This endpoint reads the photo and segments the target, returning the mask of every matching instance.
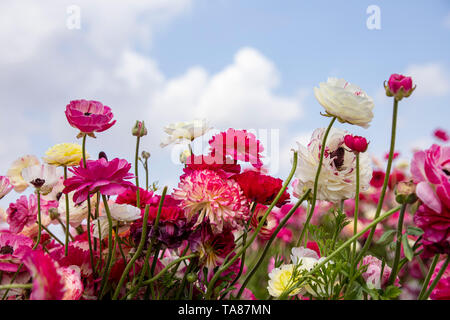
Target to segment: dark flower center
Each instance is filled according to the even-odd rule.
[[[443,171],[446,175],[450,176],[450,171],[447,169],[443,169]]]
[[[0,248],[0,254],[13,254],[14,252],[14,251],[13,247],[9,246],[10,245],[6,245]]]
[[[84,114],[85,116],[89,116],[93,114],[92,113],[86,112]]]
[[[38,178],[30,182],[31,184],[37,188],[39,188],[43,186],[45,182],[45,180],[43,179]]]
[[[345,151],[343,147],[340,147],[331,153],[330,154],[330,158],[334,158],[333,162],[339,171],[344,163],[344,159]]]

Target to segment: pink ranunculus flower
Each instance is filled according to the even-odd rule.
[[[447,267],[442,276],[433,290],[430,296],[431,300],[450,300],[450,266],[447,266]],[[444,263],[444,261],[442,261],[438,263],[430,280],[430,284],[433,282]]]
[[[33,285],[30,297],[31,300],[61,300],[64,296],[66,290],[65,287],[65,281],[59,270],[59,266],[57,262],[53,260],[50,256],[39,250],[30,250],[24,255],[23,262],[30,272],[33,279]]]
[[[389,266],[385,265],[384,267],[383,274],[381,274],[382,265],[382,261],[374,256],[369,255],[364,257],[361,263],[363,265],[367,265],[368,267],[366,271],[362,275],[362,276],[366,282],[369,289],[378,289],[385,288],[386,286],[392,270]],[[394,283],[397,287],[399,284],[399,278],[397,277]]]
[[[98,191],[103,195],[117,195],[122,193],[134,186],[131,182],[124,180],[129,179],[134,177],[129,171],[132,165],[125,160],[116,158],[110,161],[103,158],[96,160],[88,160],[85,168],[82,162],[80,162],[80,166],[68,169],[75,175],[64,181],[65,188],[62,192],[66,194],[75,190],[73,201],[78,204],[86,200],[90,194],[96,193]]]
[[[7,222],[9,225],[11,232],[16,233],[20,233],[26,226],[30,226],[36,221],[37,207],[37,198],[33,193],[28,198],[24,195],[19,198],[16,202],[10,203],[9,207],[6,212],[7,216]]]
[[[404,97],[409,97],[414,90],[415,90],[415,86],[413,87],[412,79],[413,78],[398,74],[392,74],[389,79],[387,85],[385,84],[386,95],[391,97],[394,96],[399,101]]]
[[[78,137],[82,137],[85,134],[95,137],[94,132],[102,132],[108,129],[115,124],[116,120],[112,121],[113,117],[113,114],[110,107],[104,105],[98,101],[74,100],[67,105],[65,113],[68,121],[71,126],[80,130]]]
[[[9,272],[16,272],[20,263],[20,259],[22,258],[26,248],[31,248],[33,245],[33,240],[25,236],[19,234],[15,234],[4,230],[0,232],[0,271]]]
[[[364,152],[366,151],[368,147],[368,143],[366,139],[366,138],[360,136],[346,135],[344,138],[345,145],[353,151],[358,153],[360,152]]]
[[[232,157],[232,159],[248,162],[256,168],[261,168],[263,164],[261,160],[262,157],[261,152],[265,150],[262,145],[253,133],[248,132],[245,130],[237,130],[231,128],[214,136],[212,138],[209,142],[211,149],[211,155],[224,159],[227,155]]]
[[[231,179],[227,180],[222,178],[219,174],[210,170],[194,171],[181,180],[177,189],[174,190],[172,197],[176,200],[181,200],[180,207],[184,209],[188,221],[195,220],[194,228],[201,224],[205,220],[209,222],[212,228],[214,234],[221,233],[224,228],[236,229],[241,228],[248,217],[249,213],[249,209],[248,202],[243,193],[238,183]]]
[[[411,164],[411,172],[414,182],[417,183],[416,193],[420,200],[428,207],[438,213],[441,213],[444,205],[450,208],[450,146],[444,147],[434,144],[428,149],[423,151],[419,151],[414,154]]]
[[[82,297],[84,287],[81,279],[81,275],[80,268],[74,265],[67,267],[60,267],[58,270],[62,277],[64,282],[64,295],[62,300],[78,300]]]
[[[0,199],[1,199],[7,195],[13,188],[13,186],[10,182],[9,178],[6,176],[0,176]]]

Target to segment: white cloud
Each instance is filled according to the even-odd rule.
[[[412,77],[414,83],[418,85],[413,95],[420,96],[442,96],[447,95],[450,91],[450,79],[447,70],[443,64],[435,62],[431,62],[424,64],[417,64],[411,65],[406,69],[405,74]]]

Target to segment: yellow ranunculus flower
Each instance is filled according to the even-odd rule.
[[[63,143],[55,145],[45,152],[46,156],[42,158],[45,162],[51,165],[62,166],[74,166],[79,164],[83,157],[82,154],[82,149],[81,145],[70,143]],[[86,158],[90,158],[88,154],[86,154]]]
[[[279,268],[275,268],[270,272],[269,276],[269,280],[267,289],[268,289],[270,295],[274,297],[279,297],[283,292],[288,290],[292,288],[298,279],[294,279],[294,274],[295,264],[286,264],[288,265],[283,265]],[[295,288],[288,296],[292,296],[303,293],[306,291],[302,288]]]

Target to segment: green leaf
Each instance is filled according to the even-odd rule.
[[[394,299],[398,297],[401,293],[401,290],[397,287],[393,285],[392,285],[388,287],[387,287],[384,293],[383,298],[384,299]]]
[[[378,244],[383,245],[388,243],[392,241],[396,232],[396,230],[388,230],[382,235],[377,243]]]
[[[408,241],[407,233],[402,236],[402,241],[405,257],[410,261],[412,261],[413,257],[414,256],[413,251]]]
[[[408,227],[407,229],[407,233],[408,235],[417,236],[421,236],[424,232],[423,230],[417,227]]]

